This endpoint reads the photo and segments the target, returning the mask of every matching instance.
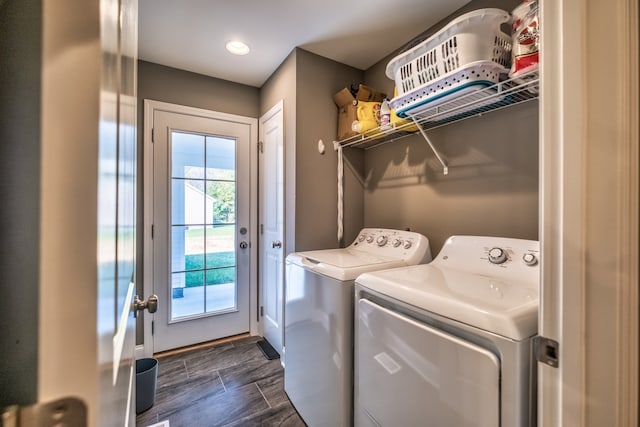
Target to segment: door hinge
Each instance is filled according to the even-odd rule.
[[[152,223],[151,228],[151,239],[154,239],[154,226]]]
[[[151,131],[151,140],[153,144],[155,141],[154,128],[152,128]]]
[[[259,141],[258,144],[258,149],[260,153],[263,153],[264,146],[263,141]]]
[[[264,307],[262,306],[260,306],[260,316],[263,317],[264,315]]]
[[[538,362],[544,363],[557,369],[559,365],[559,342],[542,336],[537,336],[533,338],[533,344],[534,354]]]
[[[12,405],[2,410],[1,417],[3,427],[46,427],[54,425],[58,426],[79,427],[87,427],[87,409],[85,403],[80,399],[73,397],[59,399],[48,403],[38,403],[27,406]]]
[[[264,232],[264,224],[260,224],[260,234],[262,235]]]

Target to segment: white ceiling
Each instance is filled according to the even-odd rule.
[[[139,0],[139,57],[143,60],[260,88],[294,48],[298,47],[359,69],[365,70],[468,2],[468,0],[208,0]],[[224,46],[230,39],[238,39],[250,45],[251,53],[245,56],[235,56],[228,53]]]

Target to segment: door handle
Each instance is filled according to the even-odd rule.
[[[278,249],[282,248],[282,243],[279,241],[272,241],[272,248],[278,248]]]
[[[158,306],[158,298],[156,295],[152,295],[145,301],[141,300],[138,295],[134,295],[134,300],[132,304],[132,309],[134,313],[134,317],[138,318],[137,317],[138,312],[142,311],[147,309],[149,313],[156,313]]]

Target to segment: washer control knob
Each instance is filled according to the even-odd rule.
[[[537,258],[534,254],[529,253],[525,253],[522,258],[524,263],[528,266],[534,266],[538,263],[538,259]]]
[[[360,234],[358,237],[358,241],[360,242],[364,241],[366,236],[364,234]]]
[[[387,236],[381,235],[376,240],[377,245],[380,247],[384,246],[387,242],[388,240]]]
[[[366,241],[369,243],[372,243],[374,239],[375,238],[371,235],[370,235],[366,237]]]
[[[403,245],[404,249],[410,249],[412,245],[412,241],[408,240],[406,240]]]
[[[489,249],[488,255],[489,261],[494,264],[500,264],[504,263],[507,259],[507,254],[503,249],[496,247]]]
[[[402,243],[402,240],[398,238],[395,238],[392,242],[393,247],[395,248],[399,247]]]

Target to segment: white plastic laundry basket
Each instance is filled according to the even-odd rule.
[[[399,116],[405,117],[408,111],[427,105],[432,108],[434,102],[444,102],[460,91],[467,92],[497,83],[502,75],[507,73],[510,66],[511,56],[511,36],[501,30],[501,25],[510,23],[511,18],[509,13],[501,9],[489,8],[472,11],[453,20],[441,30],[418,45],[392,59],[386,69],[387,76],[395,81],[398,95],[389,102]]]

